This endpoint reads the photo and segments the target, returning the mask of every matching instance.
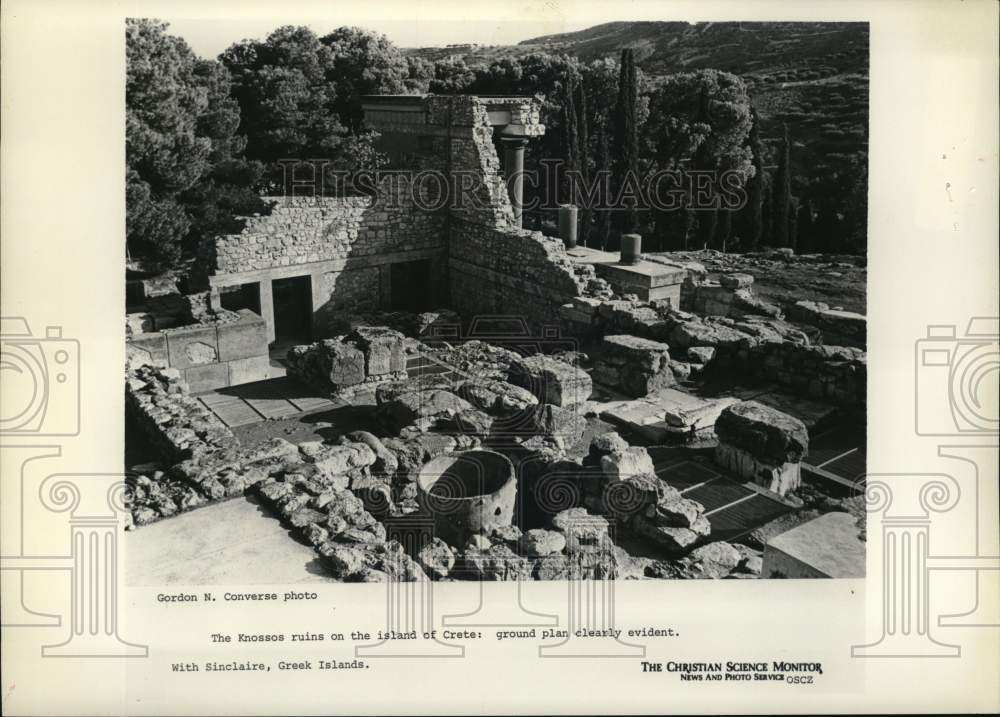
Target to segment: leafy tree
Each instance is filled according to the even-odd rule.
[[[342,157],[341,148],[346,131],[340,122],[335,103],[335,88],[328,78],[333,64],[332,52],[306,27],[283,26],[274,31],[263,41],[245,40],[228,48],[219,58],[233,76],[233,95],[240,107],[241,121],[240,129],[247,137],[246,155],[250,158],[262,162],[266,168],[269,189],[281,188],[283,180],[282,160],[334,160]]]
[[[429,82],[434,76],[434,65],[426,59],[415,55],[406,55],[407,71],[407,75],[404,81],[405,87],[407,92],[422,94],[429,90]]]
[[[252,188],[260,168],[242,158],[244,139],[236,134],[239,123],[239,109],[229,96],[229,73],[216,62],[198,59],[183,40],[167,33],[167,24],[149,19],[128,19],[126,25],[126,236],[130,257],[143,260],[150,268],[167,269],[179,265],[184,247],[191,248],[201,237],[230,225],[233,212],[247,213],[260,204]]]
[[[752,150],[746,145],[752,123],[750,102],[744,82],[736,75],[716,70],[701,70],[694,72],[669,75],[655,88],[650,97],[650,115],[646,135],[650,144],[650,150],[660,168],[682,168],[691,166],[696,157],[701,169],[734,170],[745,179],[753,175]]]
[[[646,126],[644,149],[648,157],[650,170],[671,170],[713,172],[718,176],[721,172],[735,171],[743,182],[754,175],[751,149],[746,145],[752,123],[751,109],[745,83],[734,75],[714,69],[668,75],[650,93],[650,118]],[[671,211],[659,210],[654,212],[656,238],[662,249],[670,246],[687,248],[693,239],[701,246],[711,245],[715,240],[718,216],[702,207],[695,211],[688,209]]]
[[[352,131],[359,131],[363,121],[361,96],[375,94],[398,94],[405,91],[410,67],[400,50],[384,35],[356,27],[342,27],[319,39],[330,50],[331,62],[326,72],[327,79],[333,83],[336,90],[334,105],[342,124]]]
[[[471,84],[475,81],[476,76],[461,57],[454,57],[435,62],[433,68],[433,76],[429,83],[429,92],[439,94],[460,94],[466,92]]]

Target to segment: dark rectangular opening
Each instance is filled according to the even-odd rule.
[[[260,289],[259,282],[251,282],[245,284],[220,287],[219,291],[221,306],[225,309],[236,311],[243,309],[248,309],[261,316],[260,295]]]
[[[421,312],[433,309],[432,290],[432,264],[430,259],[395,263],[389,266],[390,276],[390,285],[391,309],[397,311]]]
[[[312,298],[311,277],[309,275],[273,280],[272,287],[275,329],[276,340],[307,340],[311,339],[312,313]]]

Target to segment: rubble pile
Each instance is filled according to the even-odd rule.
[[[159,369],[152,366],[141,366],[127,372],[125,396],[126,415],[133,421],[147,443],[164,463],[174,463],[188,459],[199,459],[207,454],[232,448],[237,442],[232,432],[196,399],[190,396],[187,386],[180,378],[180,372],[175,369]]]
[[[758,315],[781,318],[782,313],[780,308],[757,297],[753,291],[754,277],[746,273],[736,272],[720,275],[717,282],[709,280],[700,272],[690,270],[682,285],[680,309],[710,316],[720,316],[732,318],[743,318],[753,315]]]
[[[700,315],[674,309],[660,302],[615,300],[594,306],[592,320],[606,336],[628,335],[665,344],[669,347],[670,367],[676,380],[681,381],[721,370],[754,379],[777,383],[809,398],[826,400],[839,405],[863,405],[865,401],[867,367],[865,351],[855,347],[814,345],[803,330],[785,320],[765,316],[749,315],[739,318]],[[620,366],[611,364],[618,372],[608,370],[607,361],[593,375],[599,382],[620,388]],[[625,391],[635,396],[644,395],[633,391]]]

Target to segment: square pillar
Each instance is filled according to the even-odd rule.
[[[270,277],[261,277],[259,281],[259,293],[261,316],[266,323],[267,331],[267,340],[269,344],[273,343],[276,338],[276,329],[275,325],[272,285]]]

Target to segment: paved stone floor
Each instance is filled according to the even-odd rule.
[[[278,520],[252,498],[237,498],[213,504],[157,522],[125,534],[126,583],[134,586],[155,585],[220,585],[331,582],[318,565],[318,556],[312,548],[295,540]]]

